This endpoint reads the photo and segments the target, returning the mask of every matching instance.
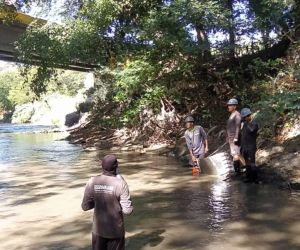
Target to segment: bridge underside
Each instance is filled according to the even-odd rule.
[[[37,20],[32,17],[24,14],[18,13],[15,22],[11,24],[4,24],[1,20],[0,16],[0,60],[11,62],[18,62],[23,63],[18,60],[16,55],[16,51],[14,47],[14,44],[26,30],[29,24],[35,20]],[[66,67],[65,66],[59,67],[71,70],[82,71],[90,71],[95,68],[95,65],[89,65],[81,63],[75,63]],[[38,19],[40,21],[45,22],[47,21]],[[38,61],[37,59],[36,65],[38,65]]]

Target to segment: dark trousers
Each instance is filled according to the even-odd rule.
[[[256,181],[257,179],[257,168],[255,163],[255,159],[256,149],[254,148],[244,148],[246,149],[242,149],[242,154],[245,160],[246,164],[246,174],[248,179],[252,181]]]
[[[92,249],[95,250],[124,250],[125,248],[125,237],[119,238],[114,239],[104,238],[98,235],[92,233]]]

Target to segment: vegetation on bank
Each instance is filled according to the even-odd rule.
[[[181,118],[188,113],[192,113],[202,125],[208,128],[216,125],[223,126],[226,114],[225,101],[235,95],[241,102],[241,106],[249,105],[255,110],[260,110],[256,118],[263,117],[267,114],[271,117],[270,123],[275,124],[277,119],[297,110],[299,74],[300,6],[298,1],[258,0],[207,0],[203,1],[191,0],[181,0],[163,1],[158,0],[142,1],[131,0],[123,1],[108,0],[84,1],[75,1],[72,15],[66,11],[61,24],[52,23],[32,25],[16,45],[20,60],[24,62],[23,75],[27,75],[38,59],[39,65],[31,81],[31,88],[38,96],[46,90],[51,75],[55,73],[57,68],[66,67],[70,64],[78,62],[90,65],[95,68],[96,82],[95,102],[92,123],[103,128],[112,128],[129,127],[138,132],[144,141],[175,140],[182,132]],[[274,135],[274,128],[268,128],[268,124],[261,124],[265,129],[265,136]],[[34,0],[25,1],[29,9]],[[262,123],[268,121],[261,118]]]
[[[35,73],[36,69],[32,69],[27,82],[24,82],[24,79],[16,68],[13,68],[8,70],[0,71],[0,114],[4,115],[3,119],[4,118],[9,119],[16,107],[27,103],[31,103],[37,100],[37,96],[33,93],[30,87],[32,75]],[[75,72],[67,71],[58,71],[56,75],[51,78],[47,86],[46,92],[43,93],[43,97],[56,93],[67,96],[75,96],[79,90],[83,88],[85,75],[84,73]]]

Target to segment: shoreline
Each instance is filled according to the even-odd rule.
[[[143,154],[149,154],[160,155],[174,158],[180,162],[184,166],[187,162],[187,156],[188,154],[184,140],[181,138],[174,142],[140,143],[135,143],[129,138],[119,132],[123,130],[108,131],[108,133],[104,130],[97,131],[95,127],[91,128],[80,127],[69,131],[70,135],[65,139],[74,144],[79,144],[86,150],[109,150],[127,152],[131,152]],[[300,143],[300,136],[298,136],[292,140],[289,140],[283,143],[277,142],[272,145],[267,145],[257,151],[257,165],[259,169],[259,179],[261,183],[274,185],[278,187],[292,191],[300,190],[300,153],[297,147]],[[209,140],[214,145],[210,148],[212,152],[219,146],[224,143],[218,138],[211,137]],[[103,134],[107,137],[100,139]]]

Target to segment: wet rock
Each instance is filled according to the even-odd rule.
[[[80,112],[76,111],[71,113],[70,113],[66,115],[65,120],[65,126],[70,127],[78,123],[80,119]]]

